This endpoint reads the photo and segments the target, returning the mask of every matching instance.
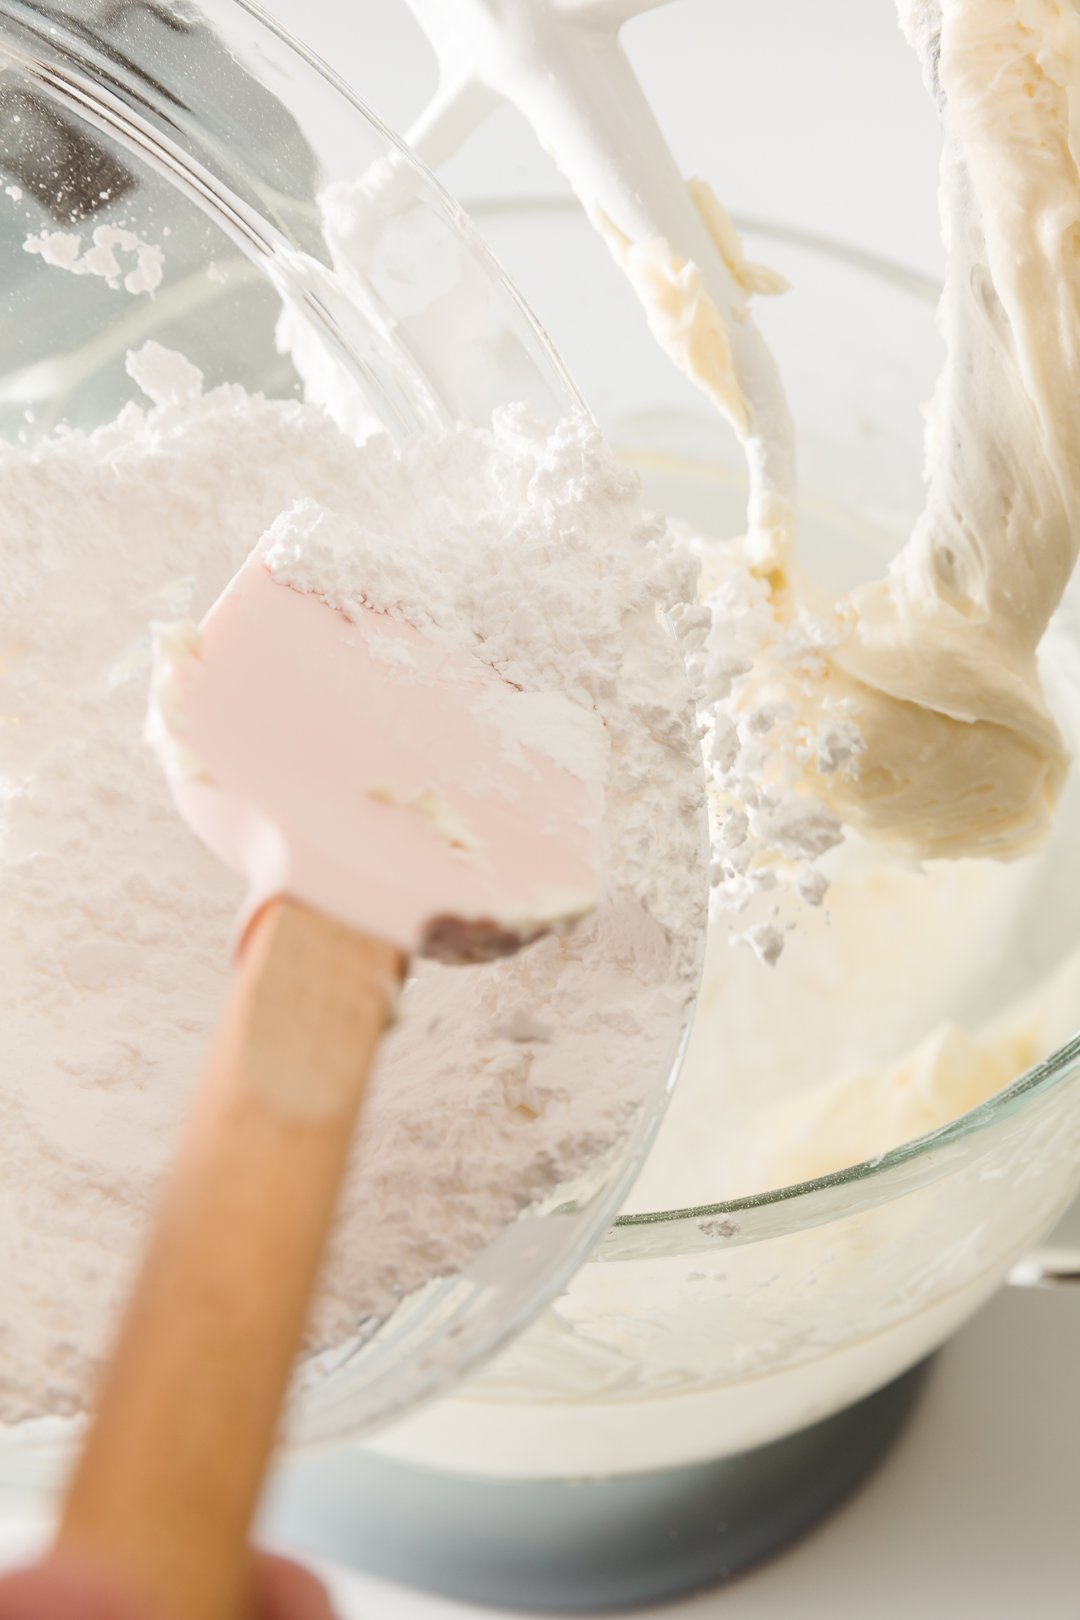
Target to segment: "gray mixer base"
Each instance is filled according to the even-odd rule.
[[[928,1364],[923,1363],[884,1389],[819,1424],[740,1456],[678,1469],[599,1481],[523,1483],[456,1478],[352,1452],[295,1463],[275,1487],[268,1529],[321,1556],[406,1585],[476,1604],[538,1612],[579,1614],[651,1605],[728,1580],[784,1548],[842,1502],[862,1482],[899,1433],[914,1404]]]

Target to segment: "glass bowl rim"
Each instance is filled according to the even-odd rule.
[[[1067,1079],[1080,1061],[1080,1032],[992,1096],[943,1125],[904,1142],[882,1154],[811,1179],[715,1203],[621,1214],[610,1231],[615,1243],[605,1260],[632,1258],[626,1239],[636,1230],[644,1239],[648,1231],[683,1221],[713,1220],[766,1209],[869,1183],[875,1190],[891,1173],[978,1136]],[[737,212],[733,217],[738,230],[831,258],[928,306],[937,306],[942,284],[934,278],[838,239]],[[542,194],[524,198],[464,195],[460,198],[462,207],[476,219],[513,214],[580,214],[580,206],[574,197]]]

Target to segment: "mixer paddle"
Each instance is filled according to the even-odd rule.
[[[571,185],[644,302],[653,332],[697,385],[715,401],[742,440],[750,470],[748,529],[751,560],[766,570],[786,559],[794,540],[796,481],[793,425],[774,358],[748,313],[751,293],[780,290],[781,279],[746,262],[729,219],[706,186],[686,184],[619,40],[620,29],[632,18],[670,2],[653,0],[504,0],[496,7],[483,0],[408,0],[440,58],[440,87],[408,135],[415,153],[434,167],[450,157],[502,98],[522,112]]]

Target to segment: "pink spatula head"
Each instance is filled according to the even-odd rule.
[[[405,951],[453,960],[483,960],[512,950],[545,932],[565,927],[595,906],[596,862],[606,738],[599,718],[558,694],[523,694],[469,651],[380,612],[352,606],[347,616],[318,598],[277,582],[256,550],[206,617],[200,631],[160,631],[152,726],[180,812],[212,851],[248,879],[248,918],[274,895],[287,895]]]

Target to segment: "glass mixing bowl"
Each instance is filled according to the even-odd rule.
[[[814,1424],[894,1380],[937,1348],[997,1288],[1015,1261],[1048,1231],[1075,1192],[1080,1164],[1080,1039],[1063,1040],[1080,1024],[1080,974],[1070,983],[1068,964],[1080,941],[1080,789],[1075,771],[1048,847],[1016,870],[1017,892],[995,937],[951,973],[943,1008],[929,921],[907,941],[903,981],[862,996],[855,963],[849,998],[832,1004],[812,1034],[784,1026],[783,959],[774,978],[758,980],[777,1026],[778,1091],[795,1093],[840,1026],[851,1025],[871,1052],[887,1026],[899,1047],[922,1033],[917,1018],[903,1025],[905,1002],[976,1025],[1003,1005],[1058,983],[1058,1048],[963,1117],[873,1159],[800,1184],[724,1199],[686,1198],[694,1207],[659,1208],[635,1198],[552,1309],[466,1387],[378,1439],[377,1455],[456,1475],[505,1480],[605,1480],[740,1455]],[[798,426],[801,468],[801,560],[833,589],[876,574],[909,531],[921,499],[921,410],[940,364],[933,285],[855,252],[775,227],[743,222],[748,253],[781,269],[794,291],[762,308],[759,318],[778,355]],[[740,455],[708,404],[655,350],[635,302],[576,207],[558,198],[521,203],[483,198],[466,203],[576,373],[602,428],[641,473],[654,503],[712,534],[738,534],[746,494]],[[725,1084],[725,1052],[694,1034],[680,1089],[705,1077]],[[1067,655],[1078,647],[1075,588],[1055,627]]]
[[[398,438],[459,422],[486,424],[494,407],[521,400],[549,424],[582,407],[554,351],[461,211],[332,76],[258,11],[235,0],[176,6],[145,0],[0,0],[0,435],[27,445],[60,423],[89,428],[110,419],[135,392],[123,365],[126,351],[154,337],[202,368],[208,385],[229,381],[281,397],[316,395],[361,429],[381,428]],[[361,1430],[454,1381],[518,1331],[574,1272],[620,1207],[658,1122],[685,1035],[685,1017],[673,1014],[657,1073],[641,1076],[650,1098],[628,1143],[548,1204],[527,1214],[462,1272],[406,1300],[387,1322],[357,1321],[357,1340],[305,1367],[291,1429],[297,1440],[324,1440]],[[164,276],[153,294],[129,295],[95,274],[67,275],[23,247],[29,237],[79,232],[84,249],[100,226],[126,231],[165,250]],[[346,267],[327,241],[325,200],[335,185],[365,175],[371,180],[368,209],[352,228],[351,263]],[[57,1425],[30,1422],[0,1436],[0,1476],[18,1482],[31,1478],[30,1456],[47,1453]],[[146,660],[124,667],[124,678],[147,680]],[[290,346],[278,346],[283,310],[290,321]]]

